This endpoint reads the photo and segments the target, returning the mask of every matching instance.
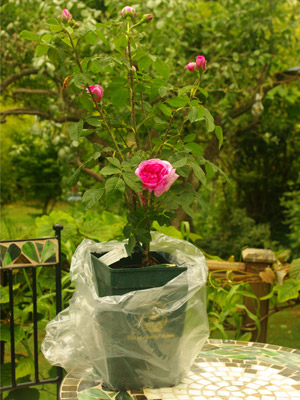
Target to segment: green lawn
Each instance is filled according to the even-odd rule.
[[[1,214],[0,237],[1,240],[18,239],[29,238],[34,236],[34,232],[32,228],[35,222],[35,218],[42,216],[42,203],[31,201],[33,202],[19,203],[14,203],[5,205],[1,207]],[[55,206],[54,205],[54,210],[68,211],[73,209],[79,204],[68,202],[57,202]]]

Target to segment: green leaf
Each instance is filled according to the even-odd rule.
[[[112,157],[107,157],[107,160],[113,165],[118,168],[121,168],[121,164],[118,158]]]
[[[96,127],[100,127],[101,125],[101,121],[96,117],[91,117],[87,119],[86,122],[90,125]]]
[[[134,233],[136,237],[138,240],[139,241],[143,243],[150,243],[151,241],[151,235],[149,231],[145,229],[141,228],[137,228]]]
[[[105,184],[105,187],[107,195],[108,195],[112,192],[119,192],[123,193],[125,190],[125,184],[123,180],[119,177],[113,177],[109,179],[108,179]]]
[[[70,35],[73,33],[73,30],[71,26],[66,26],[65,29]]]
[[[100,40],[105,44],[107,44],[107,40],[103,33],[99,30],[96,30],[96,33]]]
[[[254,321],[256,325],[258,333],[257,332],[257,337],[259,337],[261,330],[261,325],[257,316],[250,312],[246,306],[241,304],[235,304],[235,307],[240,308],[246,311],[248,317]]]
[[[136,192],[142,192],[142,184],[140,178],[139,178],[132,172],[126,172],[123,174],[123,178],[125,182],[130,188]]]
[[[205,166],[206,173],[208,178],[211,178],[215,176],[215,172],[213,168],[213,164],[209,163],[206,163]]]
[[[184,157],[178,160],[173,163],[172,164],[173,168],[178,168],[182,167],[186,165],[188,160],[187,157]]]
[[[104,193],[104,189],[100,188],[101,189],[92,189],[86,190],[83,196],[82,201],[84,209],[85,210],[87,210],[91,208],[99,202],[102,197]]]
[[[220,149],[223,143],[223,134],[222,127],[220,126],[216,126],[215,128],[215,132],[217,139],[218,137],[219,145],[219,149]]]
[[[194,173],[196,176],[200,181],[203,185],[206,185],[207,181],[205,174],[201,167],[194,161],[193,162],[192,160],[191,165],[193,169]]]
[[[40,41],[40,37],[36,34],[26,30],[22,30],[20,34],[20,37],[27,40],[34,41],[38,41],[38,42]]]
[[[77,181],[78,182],[80,174],[81,171],[84,166],[85,165],[81,165],[73,174],[70,178],[67,183],[67,185],[71,187],[75,185],[76,185]]]
[[[67,37],[60,37],[62,41],[70,47],[72,48],[72,45],[69,38]],[[55,28],[57,27],[50,26],[50,30],[54,29]]]
[[[74,83],[75,86],[81,89],[85,86],[88,85],[93,85],[94,83],[94,82],[91,78],[87,73],[79,73],[81,74],[76,74],[73,79]]]
[[[59,32],[63,30],[63,28],[60,24],[59,26],[55,25],[50,25],[50,31],[54,33],[55,33]],[[70,42],[70,47],[72,47],[71,44]]]
[[[162,233],[168,236],[174,237],[178,239],[182,239],[182,236],[180,231],[178,230],[173,226],[168,226],[168,227],[164,225],[162,226],[158,224],[159,223],[155,221],[153,224],[153,228],[157,231]]]
[[[94,108],[94,104],[91,98],[90,94],[86,93],[83,93],[80,97],[80,102],[84,109],[90,112],[93,112]]]
[[[197,155],[202,155],[203,153],[203,147],[201,146],[197,143],[193,142],[190,142],[186,144],[186,148],[188,148],[191,152],[192,154]]]
[[[2,322],[1,327],[1,340],[6,342],[10,345],[11,342],[10,327],[8,324],[3,324]],[[26,334],[24,330],[24,328],[19,325],[14,325],[15,343],[15,344],[20,342],[24,337],[25,339]],[[3,301],[0,301],[1,303],[5,303]],[[20,285],[21,284],[17,285],[20,286]],[[1,299],[2,300],[2,296]]]
[[[17,363],[16,368],[16,377],[17,379],[25,376],[30,375],[34,373],[34,365],[33,361],[26,357],[24,357]]]
[[[190,207],[186,204],[182,204],[182,207],[187,214],[193,219],[195,218],[195,216],[194,212],[191,207]]]
[[[114,47],[115,45],[116,50],[123,54],[124,52],[124,50],[127,46],[127,40],[125,36],[124,35],[120,35],[116,37],[115,37],[113,41]]]
[[[208,92],[204,89],[200,87],[198,89],[201,93],[201,95],[202,93],[204,97],[207,98],[208,96]]]
[[[196,139],[196,134],[188,134],[188,135],[184,137],[184,142],[186,143],[194,141],[195,137]]]
[[[187,117],[190,121],[192,123],[196,121],[198,117],[198,108],[194,106],[192,106],[192,108],[191,106]]]
[[[289,274],[290,278],[296,280],[300,280],[300,258],[296,259],[294,259],[291,264]]]
[[[167,86],[161,86],[158,90],[160,97],[165,97],[168,92],[171,89]]]
[[[119,107],[120,107],[124,106],[127,102],[129,96],[128,91],[126,88],[120,86],[114,90],[111,96],[111,100],[114,106]]]
[[[45,55],[47,54],[50,47],[46,45],[38,45],[35,50],[36,55],[39,56]]]
[[[49,25],[56,25],[60,26],[60,24],[57,19],[51,18],[49,19],[47,19],[46,23]]]
[[[206,120],[206,127],[208,132],[212,132],[215,129],[214,120],[211,114],[208,109],[204,108],[203,108],[205,120]]]
[[[172,114],[172,109],[168,107],[168,106],[164,104],[160,104],[158,108],[167,116],[171,116]]]
[[[129,254],[131,254],[137,242],[136,243],[136,238],[132,235],[131,235],[128,240],[128,248]]]
[[[152,63],[151,57],[150,59],[148,55],[144,55],[138,62],[138,66],[139,70],[143,71],[147,71]]]
[[[189,85],[187,86],[186,86],[178,90],[178,96],[180,97],[195,87],[193,85]]]
[[[100,170],[100,173],[105,176],[116,174],[118,174],[122,171],[120,169],[114,166],[109,165],[104,167]]]
[[[164,62],[158,58],[157,58],[155,62],[154,61],[154,66],[158,74],[159,74],[166,80],[168,80],[170,75],[170,69],[167,63]]]
[[[40,392],[38,389],[32,388],[23,388],[21,389],[11,390],[5,400],[39,400],[40,398]]]
[[[176,97],[167,101],[167,103],[173,107],[177,108],[179,107],[183,107],[187,104],[189,103],[189,98],[186,96],[182,97]]]
[[[84,37],[85,41],[90,44],[93,45],[97,43],[99,39],[98,38],[97,34],[92,31],[88,32]]]
[[[83,129],[83,120],[81,120],[77,123],[74,123],[70,125],[69,131],[69,135],[72,140],[79,142],[79,139]]]
[[[276,291],[278,294],[278,301],[279,303],[283,303],[291,299],[295,299],[298,298],[300,289],[300,281],[297,281],[293,279],[289,279],[284,281],[283,285],[276,285]]]

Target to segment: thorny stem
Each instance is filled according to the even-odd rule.
[[[127,51],[128,59],[130,66],[130,70],[128,74],[128,79],[130,87],[129,89],[130,95],[131,112],[131,116],[133,131],[134,133],[137,146],[139,149],[139,142],[137,132],[136,123],[135,108],[134,87],[133,74],[132,65],[133,67],[132,60],[131,49],[130,36],[130,32],[129,21],[127,24]]]
[[[167,128],[163,138],[162,141],[162,142],[155,154],[157,156],[166,139],[169,132],[172,124],[175,118],[176,111],[174,111],[171,117]],[[191,90],[189,101],[190,99],[190,102],[197,92],[198,89],[201,81],[201,77],[199,73],[199,76],[196,82],[195,86],[196,87]],[[186,119],[184,119],[180,128],[179,133],[181,133],[183,129]]]
[[[119,155],[122,160],[124,159],[119,147],[117,143],[113,132],[109,126],[101,108],[99,106],[89,86],[86,86],[91,96],[97,110],[99,114],[103,120],[105,126],[110,135],[111,138],[119,154]],[[84,72],[81,65],[77,50],[72,39],[71,35],[66,31],[69,37],[71,45],[74,51],[75,55],[75,59],[81,73],[83,73]]]
[[[150,150],[152,154],[152,134],[151,129],[149,130],[147,126],[146,130],[147,128],[148,137],[150,146]],[[147,118],[145,109],[144,106],[143,95],[141,92],[141,105],[142,111],[144,115],[145,119]]]
[[[153,192],[151,192],[151,194],[148,190],[145,195],[145,202],[144,207],[146,215],[145,227],[148,232],[150,233],[151,225],[150,219],[148,217],[149,209],[150,211],[152,207],[153,197]],[[142,265],[147,266],[151,265],[150,244],[151,243],[143,243],[142,247],[143,247]]]
[[[189,100],[191,101],[194,96],[195,96],[200,85],[201,79],[200,73],[199,72],[199,76],[197,80],[195,85],[196,87],[191,90]],[[180,134],[182,133],[184,125],[187,120],[184,118],[181,125],[180,130]]]
[[[158,149],[155,154],[155,156],[157,156],[160,150],[164,143],[167,138],[169,132],[172,124],[175,118],[176,111],[174,111],[171,117],[167,128],[165,133],[163,137],[160,145]]]

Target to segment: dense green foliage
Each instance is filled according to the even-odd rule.
[[[246,0],[219,2],[182,2],[179,8],[177,2],[157,0],[139,3],[137,9],[140,14],[151,12],[155,15],[152,24],[140,31],[142,42],[150,44],[153,50],[169,67],[170,75],[168,84],[182,86],[191,84],[193,76],[184,70],[184,65],[201,52],[208,59],[208,68],[202,79],[200,100],[212,110],[218,124],[223,127],[224,144],[219,153],[218,143],[206,127],[197,123],[194,128],[186,126],[186,134],[196,134],[199,151],[206,160],[217,163],[230,179],[231,185],[221,183],[214,178],[215,173],[209,163],[205,163],[205,172],[213,183],[201,188],[202,200],[198,205],[200,215],[195,227],[204,240],[200,245],[210,252],[218,253],[218,242],[223,258],[234,254],[238,258],[238,247],[245,245],[260,247],[269,244],[291,248],[295,257],[299,255],[299,221],[297,217],[297,197],[290,194],[299,191],[299,89],[294,78],[297,72],[283,72],[296,66],[299,44],[296,38],[299,28],[296,17],[298,4],[294,2],[284,3],[277,1],[259,3]],[[17,72],[31,67],[38,71],[15,80],[3,90],[4,100],[11,95],[18,100],[18,108],[35,109],[37,115],[58,121],[77,115],[77,99],[73,97],[76,87],[70,84],[68,93],[60,90],[64,80],[69,73],[69,65],[63,55],[50,48],[46,57],[47,37],[43,46],[38,46],[34,57],[32,52],[36,44],[18,36],[22,30],[45,33],[44,18],[59,16],[65,3],[29,0],[25,13],[20,11],[21,3],[7,1],[2,7],[3,15],[2,24],[5,28],[2,33],[4,39],[3,52],[3,80]],[[98,74],[108,96],[121,102],[120,87],[111,85],[106,78],[107,74],[116,73],[120,79],[118,64],[110,58],[112,51],[118,44],[106,39],[108,32],[104,26],[107,20],[118,16],[120,6],[118,1],[68,2],[68,6],[75,19],[88,21],[91,31],[95,30],[97,37],[88,33],[79,45],[86,56],[94,54],[101,58],[93,61],[94,74]],[[21,88],[52,90],[47,94],[17,92]],[[99,132],[87,137],[93,142],[102,143],[105,137]],[[87,160],[85,147],[80,139],[78,150],[82,161]],[[145,67],[155,72],[154,62],[146,56],[143,60]],[[4,200],[9,201],[15,191],[6,190]],[[67,136],[67,130],[63,130],[64,143],[71,143]],[[70,174],[75,162],[73,157],[73,164],[63,170]],[[84,187],[96,187],[89,178]],[[26,171],[26,159],[24,165],[20,170]],[[195,182],[194,186],[198,191],[199,183]],[[14,182],[20,178],[14,175]],[[236,220],[242,215],[242,222]],[[239,228],[233,225],[238,222]]]

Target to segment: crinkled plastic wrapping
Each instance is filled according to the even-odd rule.
[[[206,282],[208,271],[205,259],[200,250],[193,245],[185,241],[169,237],[157,232],[152,232],[151,250],[159,252],[170,263],[187,267],[187,270],[170,281],[164,286],[134,291],[121,295],[99,297],[90,253],[105,253],[125,244],[117,241],[98,243],[85,239],[77,248],[72,259],[70,273],[76,289],[68,308],[61,312],[46,326],[46,336],[42,344],[42,350],[47,360],[53,365],[61,366],[67,371],[86,379],[102,380],[108,387],[117,390],[135,389],[145,387],[160,387],[177,385],[188,372],[197,354],[201,349],[209,333],[206,311]]]

